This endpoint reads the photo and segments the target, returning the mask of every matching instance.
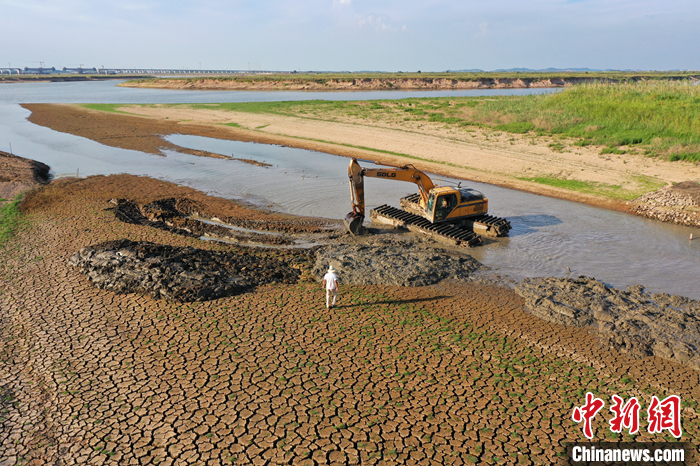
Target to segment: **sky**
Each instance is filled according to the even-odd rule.
[[[0,0],[0,67],[48,67],[165,68],[294,71],[438,71],[468,69],[549,68],[632,69],[647,70],[700,70],[700,2],[696,0],[435,0],[427,1],[405,0],[118,0]]]

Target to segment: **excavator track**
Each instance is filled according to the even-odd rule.
[[[465,247],[474,247],[483,243],[482,238],[477,234],[472,231],[462,229],[451,224],[434,224],[422,217],[400,209],[386,205],[382,205],[370,211],[370,218],[377,221],[399,227],[407,228],[408,230],[424,234],[439,241],[458,246]]]
[[[462,227],[471,230],[480,235],[494,237],[499,237],[506,236],[511,228],[510,222],[506,219],[487,214],[471,217],[461,220]],[[412,194],[401,199],[401,207],[408,212],[413,212],[420,211],[420,198],[419,194]]]

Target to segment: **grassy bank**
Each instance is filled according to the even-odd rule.
[[[601,154],[643,153],[644,155],[674,160],[700,161],[700,86],[685,82],[652,81],[639,83],[609,84],[598,83],[577,85],[551,94],[511,96],[422,98],[370,101],[315,101],[196,104],[188,107],[259,113],[269,113],[334,121],[350,118],[368,122],[395,122],[406,121],[433,123],[461,128],[483,127],[498,131],[569,139],[556,142],[550,146],[555,151],[570,146],[602,145]],[[119,107],[99,105],[101,111]]]

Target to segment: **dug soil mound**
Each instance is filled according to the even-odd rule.
[[[570,326],[590,328],[598,334],[602,340],[617,350],[638,357],[655,355],[700,370],[700,302],[683,297],[664,294],[647,294],[640,285],[629,287],[627,291],[612,288],[597,280],[583,276],[576,279],[544,278],[526,279],[516,287],[516,292],[526,300],[526,310],[545,320]]]
[[[111,209],[114,213],[116,218],[123,222],[153,227],[174,233],[198,238],[203,236],[218,239],[222,239],[229,242],[274,245],[292,245],[294,241],[282,235],[262,234],[249,231],[235,230],[219,224],[213,224],[197,219],[189,218],[188,215],[197,215],[202,210],[202,206],[196,202],[186,198],[166,198],[142,205],[127,199],[111,199],[110,203],[114,205]],[[240,223],[235,218],[233,222]]]
[[[659,190],[640,197],[632,202],[630,211],[635,214],[662,221],[691,226],[700,226],[700,184],[691,180],[674,185],[665,187]]]
[[[0,199],[11,199],[20,193],[44,184],[49,181],[49,166],[40,162],[20,157],[1,151],[0,152]]]
[[[317,252],[313,273],[320,281],[331,264],[337,270],[341,284],[356,285],[426,286],[448,279],[459,281],[468,281],[473,273],[483,266],[476,260],[468,256],[462,256],[439,249],[422,249],[409,245],[374,246],[354,245],[335,245],[321,248]]]
[[[296,283],[300,275],[299,271],[273,258],[258,257],[250,254],[203,250],[190,247],[185,248],[151,243],[126,240],[117,240],[83,248],[69,259],[69,264],[78,267],[99,288],[121,293],[142,293],[176,302],[204,301],[238,294],[258,285],[273,283]]]

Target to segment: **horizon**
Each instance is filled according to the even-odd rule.
[[[296,74],[300,75],[309,74],[405,74],[409,75],[420,74],[466,74],[489,73],[586,73],[590,72],[597,73],[693,73],[700,72],[700,69],[594,69],[577,67],[532,69],[523,67],[504,69],[487,70],[477,69],[449,69],[441,71],[435,70],[401,70],[397,71],[377,70],[254,70],[228,69],[198,69],[151,67],[99,67],[89,66],[78,67],[44,66],[43,67],[15,66],[10,68],[0,66],[0,70],[12,70],[29,71],[23,74],[41,74],[33,70],[43,70],[43,74],[76,74],[82,71],[88,71],[95,70],[98,74],[102,71],[111,71],[115,70],[122,71],[132,70],[136,72],[156,72],[163,71],[177,73],[182,72],[198,74],[199,73],[254,74]],[[91,73],[81,73],[87,75]]]
[[[313,0],[292,4],[278,0],[264,2],[204,0],[195,4],[159,0],[90,2],[83,0],[0,0],[3,12],[0,25],[4,31],[0,67],[14,63],[31,68],[54,61],[72,69],[89,62],[96,68],[111,68],[266,71],[301,70],[366,70],[443,72],[450,69],[508,70],[524,66],[536,70],[551,68],[564,69],[573,61],[590,70],[700,70],[700,48],[695,31],[700,19],[700,4],[687,0],[660,1],[646,0],[542,0],[525,4],[507,0],[492,4],[438,0],[428,5],[417,1]]]

